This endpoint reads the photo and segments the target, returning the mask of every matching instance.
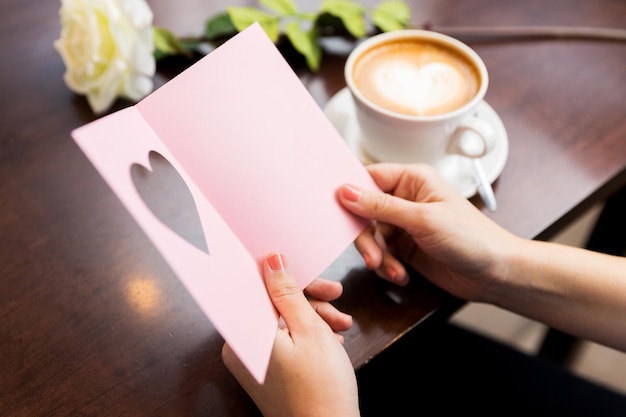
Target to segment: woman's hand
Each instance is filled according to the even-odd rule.
[[[498,252],[513,245],[519,239],[486,217],[441,177],[434,168],[427,165],[373,164],[366,168],[383,192],[378,192],[358,189],[350,185],[343,185],[339,191],[339,201],[349,210],[355,214],[375,221],[357,239],[355,244],[369,268],[376,271],[379,276],[401,285],[408,284],[408,274],[402,262],[408,264],[440,287],[457,296],[469,300],[480,301],[486,292],[501,275]]]
[[[284,256],[276,252],[267,258],[263,266],[264,278],[271,300],[284,321],[285,326],[278,329],[267,374],[264,384],[258,384],[227,344],[223,346],[222,357],[226,366],[250,396],[265,417],[276,416],[359,416],[358,390],[354,370],[346,353],[335,332],[346,324],[342,313],[329,307],[325,300],[337,295],[337,285],[324,280],[315,281],[307,290],[308,294],[321,297],[321,301],[309,302],[302,291],[298,287],[295,279],[289,270]]]

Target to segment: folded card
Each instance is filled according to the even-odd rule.
[[[255,24],[229,40],[134,106],[118,111],[77,129],[71,135],[157,248],[211,322],[260,383],[264,380],[279,320],[265,289],[258,264],[270,253],[278,250],[286,255],[302,289],[325,270],[350,244],[366,223],[347,213],[336,200],[336,191],[343,182],[376,188],[367,172],[336,131],[293,71],[259,25]],[[151,160],[156,154],[165,159],[178,173],[188,188],[196,207],[204,243],[197,245],[166,224],[154,213],[138,191],[130,171],[139,167],[145,171],[152,171]]]

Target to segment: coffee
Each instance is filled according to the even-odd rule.
[[[436,166],[446,160],[452,149],[459,150],[458,141],[470,129],[483,141],[484,149],[488,151],[493,148],[493,136],[484,121],[480,120],[476,113],[478,106],[482,103],[489,84],[487,68],[478,54],[467,45],[452,37],[430,30],[407,29],[382,33],[365,40],[355,47],[349,55],[344,66],[344,76],[351,96],[359,134],[358,139],[363,152],[374,161],[405,163],[424,162]]]
[[[414,116],[430,116],[442,114],[458,109],[471,101],[479,91],[481,79],[478,70],[464,54],[434,40],[418,39],[395,39],[374,46],[363,53],[354,64],[352,76],[356,86],[366,99],[383,108],[393,112]]]

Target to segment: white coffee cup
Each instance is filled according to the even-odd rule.
[[[436,166],[449,154],[459,154],[470,157],[481,157],[493,149],[495,143],[492,126],[476,116],[477,108],[484,98],[488,85],[488,74],[485,64],[475,51],[460,41],[437,32],[422,30],[400,30],[374,36],[357,45],[348,57],[345,67],[345,80],[354,100],[357,120],[361,134],[361,145],[365,155],[375,161],[408,163],[423,162]]]

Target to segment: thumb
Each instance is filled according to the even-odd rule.
[[[415,224],[417,211],[418,213],[420,209],[420,204],[382,192],[363,189],[349,184],[345,184],[340,187],[338,194],[339,200],[344,207],[354,214],[372,220],[388,223],[406,230],[411,228],[411,224]]]
[[[307,328],[307,324],[318,317],[298,285],[295,278],[289,269],[286,258],[282,253],[274,252],[268,256],[264,264],[264,271],[263,275],[268,293],[273,304],[285,322],[291,334],[297,333]]]

